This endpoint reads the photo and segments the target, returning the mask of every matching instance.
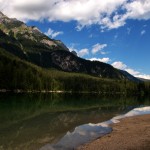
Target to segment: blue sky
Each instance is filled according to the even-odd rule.
[[[58,39],[62,41],[71,51],[73,50],[77,52],[78,56],[86,59],[103,61],[112,65],[117,68],[125,70],[135,76],[150,79],[150,58],[149,60],[150,52],[150,0],[82,0],[21,0],[23,1],[15,0],[10,1],[4,0],[0,0],[0,10],[5,14],[10,17],[14,17],[23,21],[30,26],[37,26],[42,32],[46,34],[51,38]]]

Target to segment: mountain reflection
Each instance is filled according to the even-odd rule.
[[[20,149],[25,150],[36,150],[47,143],[55,143],[68,131],[72,131],[75,127],[89,122],[96,123],[104,121],[109,119],[118,114],[123,113],[134,107],[141,105],[149,105],[149,99],[143,98],[139,98],[135,97],[127,98],[118,96],[116,97],[103,97],[97,94],[93,95],[87,94],[8,94],[1,94],[0,97],[0,144],[0,150],[16,150]]]

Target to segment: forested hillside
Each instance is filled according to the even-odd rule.
[[[150,90],[150,84],[142,82],[141,83],[131,82],[127,80],[115,80],[103,78],[94,77],[89,75],[76,73],[68,73],[60,71],[53,69],[44,69],[42,68],[27,62],[20,59],[8,52],[0,48],[0,89],[3,89],[15,91],[19,90],[24,91],[56,91],[77,92],[96,92],[104,94],[129,94],[133,95],[142,94],[147,94]]]

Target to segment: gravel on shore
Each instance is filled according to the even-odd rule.
[[[120,123],[114,124],[112,126],[113,130],[111,133],[104,136],[92,142],[86,144],[77,148],[77,150],[150,150],[150,115],[139,115],[141,116],[136,116],[122,119],[121,118]]]

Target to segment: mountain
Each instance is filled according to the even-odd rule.
[[[140,82],[142,81],[137,78],[133,76],[126,71],[122,70],[119,71],[122,72],[127,78],[129,80],[136,82]]]
[[[0,29],[5,33],[10,36],[14,38],[19,41],[22,45],[24,50],[29,52],[33,52],[48,51],[55,49],[61,49],[69,51],[69,49],[60,41],[51,39],[42,33],[37,27],[33,26],[29,27],[25,24],[23,22],[19,21],[18,20],[13,18],[14,19],[9,18],[2,13],[0,11]]]
[[[97,61],[91,61],[83,59],[77,56],[74,52],[72,54],[69,50],[61,41],[57,40],[51,39],[40,31],[37,27],[33,26],[28,26],[24,23],[15,19],[9,18],[2,13],[0,11],[0,47],[4,50],[12,54],[25,61],[47,69],[52,68],[54,68],[61,71],[78,73],[87,74],[97,77],[102,78],[108,78],[122,80],[128,80],[137,82],[140,81],[128,73],[117,69],[108,64]]]
[[[140,80],[146,82],[150,82],[150,79],[138,78]]]

